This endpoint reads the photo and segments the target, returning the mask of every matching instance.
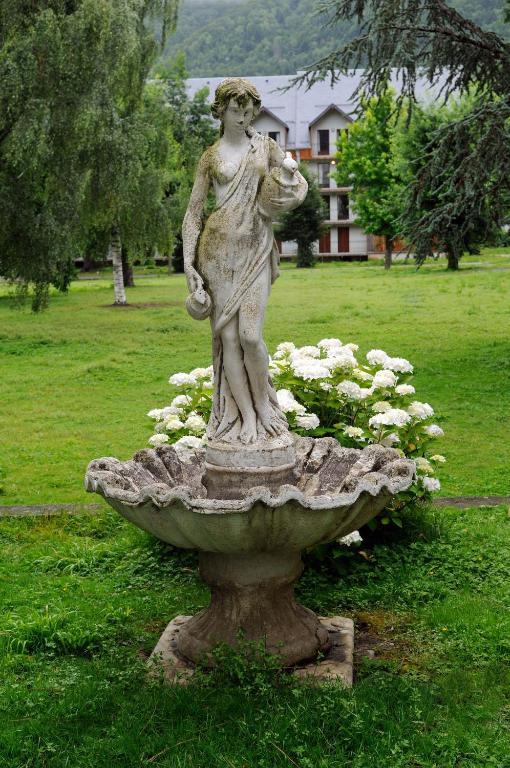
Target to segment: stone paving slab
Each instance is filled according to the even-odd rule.
[[[294,667],[292,674],[296,677],[320,684],[322,682],[337,681],[348,687],[352,687],[353,676],[354,626],[352,619],[335,616],[333,617],[319,617],[320,622],[328,631],[331,641],[331,648],[323,657],[316,661]],[[149,675],[170,684],[186,685],[196,666],[179,654],[177,647],[177,639],[180,630],[192,616],[178,615],[168,624],[148,660]]]
[[[62,513],[75,514],[86,512],[96,512],[104,508],[104,505],[98,504],[48,504],[46,505],[14,505],[0,506],[0,518],[5,517],[51,516]]]
[[[97,512],[106,507],[102,504],[69,504],[23,505],[0,505],[0,517],[21,517],[54,515],[62,513],[75,514],[86,512]],[[510,496],[476,496],[442,497],[434,499],[434,504],[441,507],[448,506],[458,507],[463,509],[486,506],[496,506],[510,503]]]

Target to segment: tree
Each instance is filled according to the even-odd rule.
[[[217,139],[218,130],[212,119],[210,107],[207,101],[209,88],[199,89],[190,100],[186,92],[186,72],[184,55],[180,54],[173,60],[156,66],[156,74],[161,80],[165,95],[168,121],[174,147],[169,155],[167,196],[169,201],[169,210],[171,237],[169,252],[171,265],[176,272],[184,272],[181,231],[182,223],[193,184],[196,165],[203,151]]]
[[[358,66],[365,66],[357,94],[378,95],[386,88],[393,67],[400,83],[399,104],[408,103],[411,113],[416,101],[416,85],[421,76],[446,99],[452,94],[471,95],[472,101],[469,111],[442,125],[435,131],[426,153],[427,157],[411,185],[409,205],[421,209],[423,193],[431,205],[421,217],[417,217],[406,236],[421,258],[435,253],[437,233],[444,233],[459,251],[468,234],[472,223],[489,215],[493,225],[498,227],[507,210],[510,191],[510,45],[495,33],[483,30],[441,0],[333,0],[329,6],[336,22],[343,23],[356,19],[362,25],[356,38],[316,63],[297,80],[312,83],[329,75],[334,80],[337,72]]]
[[[396,118],[395,103],[392,91],[387,90],[378,97],[361,100],[361,116],[350,128],[348,133],[343,131],[338,143],[337,168],[335,176],[338,185],[353,187],[350,194],[359,225],[369,233],[385,236],[385,268],[390,269],[392,261],[393,242],[399,231],[399,220],[402,204],[401,200],[402,184],[395,149],[395,128]]]
[[[153,29],[148,24],[151,15],[161,18],[161,43],[175,21],[176,0],[67,0],[44,0],[31,4],[18,0],[2,0],[0,34],[0,222],[0,274],[16,283],[25,291],[34,286],[33,309],[41,308],[47,300],[49,284],[65,291],[72,276],[74,259],[83,253],[89,239],[90,203],[95,198],[90,189],[90,176],[104,145],[101,139],[106,129],[113,129],[128,116],[133,125],[147,73],[158,49]]]
[[[431,105],[414,107],[411,121],[402,125],[397,139],[398,149],[405,189],[411,191],[400,220],[404,237],[412,238],[417,226],[421,226],[421,222],[428,222],[429,239],[426,250],[419,250],[424,241],[423,235],[418,241],[418,248],[415,252],[415,260],[419,266],[434,251],[446,253],[448,270],[456,270],[459,266],[459,260],[464,252],[478,253],[480,247],[489,237],[494,235],[494,223],[490,209],[490,200],[486,197],[477,214],[465,220],[465,209],[458,201],[455,190],[445,186],[439,199],[437,185],[430,175],[422,173],[429,163],[436,164],[432,156],[435,146],[435,138],[447,124],[469,113],[471,104],[468,99],[461,102],[453,102],[448,108]],[[434,211],[445,202],[449,204],[450,216],[448,226],[437,228]],[[418,195],[413,190],[413,183],[416,178],[422,179]]]
[[[313,245],[325,230],[324,222],[327,217],[326,209],[317,185],[310,177],[305,166],[301,165],[298,169],[308,182],[308,192],[302,204],[294,209],[284,214],[280,224],[276,230],[277,236],[283,240],[297,241],[297,255],[296,264],[297,268],[311,267],[315,266],[315,257],[313,249]]]

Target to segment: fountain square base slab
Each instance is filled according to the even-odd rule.
[[[348,687],[352,687],[353,679],[354,626],[352,620],[344,617],[319,617],[319,621],[330,636],[331,648],[320,659],[304,664],[295,666],[291,673],[298,678],[318,683],[330,681],[337,681]],[[148,661],[150,675],[172,684],[186,684],[194,672],[195,665],[183,657],[177,650],[177,640],[180,630],[192,616],[177,616],[169,623],[161,636]]]

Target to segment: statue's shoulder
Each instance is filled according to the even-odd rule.
[[[219,140],[218,140],[206,149],[202,154],[199,161],[199,167],[202,171],[210,173],[212,168],[215,167],[217,155]]]

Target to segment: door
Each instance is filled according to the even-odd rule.
[[[331,253],[331,237],[329,229],[328,231],[320,236],[319,243],[319,253]]]
[[[349,253],[350,248],[349,241],[349,227],[338,227],[338,253]]]

